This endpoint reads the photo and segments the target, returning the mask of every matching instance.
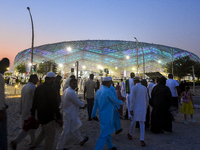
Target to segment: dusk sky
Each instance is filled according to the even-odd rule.
[[[36,0],[0,0],[0,59],[7,56],[11,61],[11,67],[12,69],[14,59],[18,52],[27,49],[31,47],[31,21],[27,7],[30,7],[31,13],[34,21],[35,39],[34,46],[44,45],[44,44],[75,40],[99,40],[123,40],[134,41],[135,36],[140,42],[144,42],[164,45],[183,49],[194,53],[200,57],[200,0]]]

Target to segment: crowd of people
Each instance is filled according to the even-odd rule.
[[[151,79],[149,85],[145,79],[141,79],[132,72],[129,79],[124,82],[122,78],[120,83],[114,84],[111,77],[104,77],[101,83],[93,81],[95,76],[91,73],[89,78],[84,84],[83,93],[86,104],[80,100],[76,92],[78,90],[77,85],[77,80],[73,74],[70,78],[64,81],[63,92],[62,99],[60,93],[62,77],[52,72],[48,72],[45,78],[45,82],[36,87],[38,81],[38,77],[35,73],[31,75],[28,83],[21,89],[20,113],[22,116],[22,128],[18,135],[12,140],[10,144],[13,150],[17,150],[17,144],[19,143],[29,134],[31,141],[29,149],[35,149],[44,139],[44,150],[52,150],[54,143],[56,130],[55,123],[64,128],[63,129],[56,147],[57,150],[66,150],[65,143],[71,132],[76,137],[79,142],[79,146],[83,146],[89,139],[89,137],[83,137],[80,132],[79,129],[82,124],[81,120],[79,118],[79,109],[83,109],[87,107],[88,117],[88,121],[99,121],[100,125],[100,134],[95,146],[94,150],[102,150],[106,143],[109,150],[116,150],[117,148],[112,144],[111,137],[112,133],[118,134],[123,131],[120,119],[125,119],[130,120],[130,128],[127,134],[127,138],[132,141],[135,128],[140,128],[140,144],[142,147],[146,146],[145,139],[145,128],[149,128],[154,133],[172,132],[172,123],[175,119],[173,115],[172,111],[177,111],[180,103],[179,99],[182,98],[182,104],[180,112],[184,114],[184,124],[188,124],[187,118],[187,114],[191,114],[191,121],[196,122],[193,118],[194,108],[193,100],[189,88],[186,84],[184,88],[180,89],[179,83],[174,79],[172,74],[168,75],[168,81],[165,77],[157,78],[155,84],[154,79]],[[7,149],[7,121],[5,99],[4,79],[1,74],[0,79],[0,149],[5,150]],[[0,73],[4,73],[9,65],[9,60],[5,58],[0,61]],[[35,138],[35,132],[40,123],[41,127],[40,133]],[[122,113],[126,110],[124,114]]]

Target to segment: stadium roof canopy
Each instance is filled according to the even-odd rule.
[[[200,62],[200,60],[198,56],[188,51],[177,48],[155,44],[152,44],[140,42],[140,44],[136,42],[131,41],[109,40],[84,40],[80,41],[70,41],[51,44],[47,44],[40,46],[34,47],[34,51],[33,60],[34,64],[38,64],[44,61],[51,60],[55,61],[58,64],[63,64],[64,67],[59,69],[62,69],[66,72],[70,72],[71,68],[73,68],[76,61],[79,61],[79,70],[84,70],[96,72],[99,72],[100,69],[108,68],[111,73],[120,75],[125,69],[128,73],[132,71],[136,72],[138,62],[138,72],[143,72],[143,55],[142,48],[144,52],[145,68],[145,72],[155,72],[157,71],[162,72],[165,64],[172,61],[172,53],[173,55],[173,59],[182,58],[182,57],[189,56],[192,60]],[[18,53],[15,59],[14,63],[15,67],[24,61],[28,65],[31,61],[31,47]],[[126,57],[129,56],[129,59]]]

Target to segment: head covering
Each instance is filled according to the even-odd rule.
[[[56,77],[55,73],[53,72],[48,72],[46,76],[47,77]]]
[[[112,78],[110,77],[105,77],[104,76],[103,81],[112,81]]]
[[[134,79],[135,82],[136,80],[139,81],[139,77],[135,76]]]
[[[153,82],[152,78],[150,81],[151,82]]]

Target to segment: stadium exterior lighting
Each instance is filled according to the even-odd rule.
[[[63,68],[63,64],[59,64],[60,69],[62,66]]]
[[[70,52],[72,49],[71,47],[68,47],[67,50],[68,51]]]

